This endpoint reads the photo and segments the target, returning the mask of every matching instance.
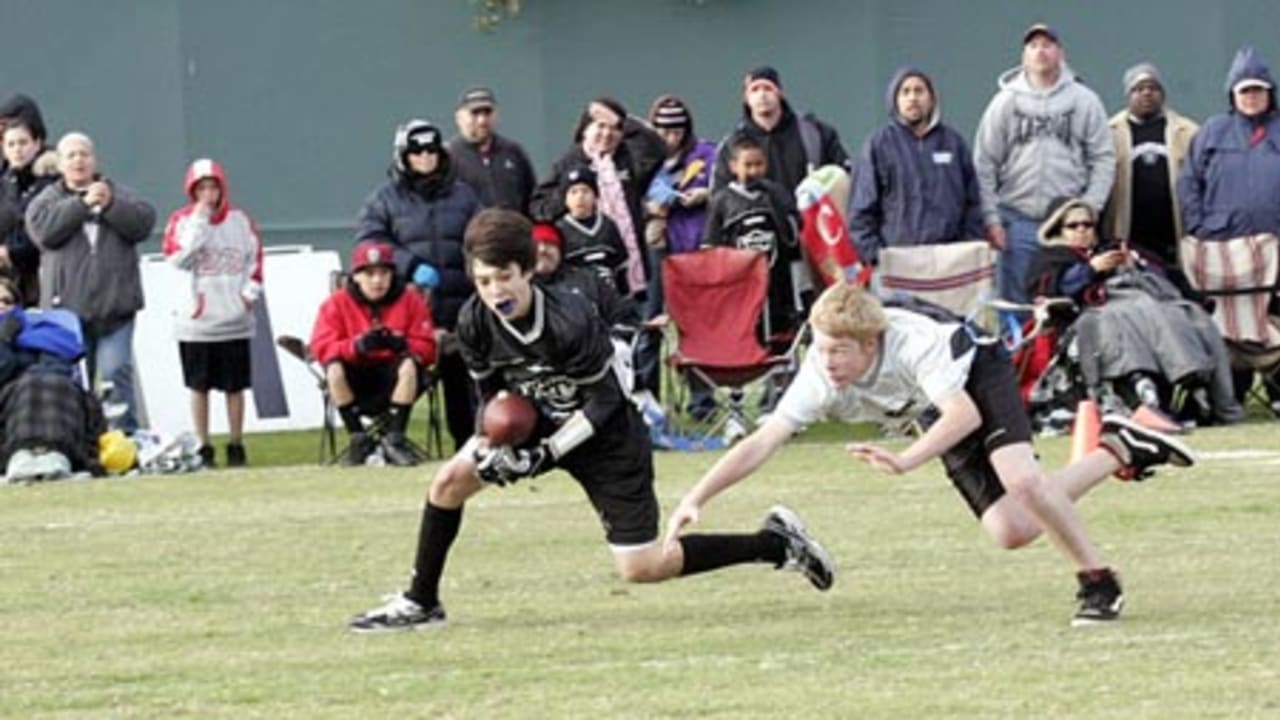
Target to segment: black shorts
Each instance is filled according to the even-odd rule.
[[[358,406],[366,415],[377,415],[389,407],[391,397],[398,381],[397,363],[387,362],[383,363],[361,365],[343,364],[344,375]]]
[[[1031,441],[1031,426],[1020,396],[1014,370],[1007,353],[1001,345],[979,345],[964,389],[976,403],[983,424],[942,456],[942,462],[952,483],[978,518],[1006,492],[990,462],[989,455],[1000,447]]]
[[[218,390],[228,393],[239,392],[251,386],[251,367],[249,339],[239,339],[214,342],[195,342],[179,341],[179,347],[184,383],[187,388],[199,392]]]
[[[608,543],[615,546],[642,545],[658,539],[660,509],[654,489],[654,474],[651,442],[643,421],[635,410],[628,405],[621,411],[630,415],[621,422],[614,422],[560,460],[559,466],[571,474],[584,490],[600,518]]]

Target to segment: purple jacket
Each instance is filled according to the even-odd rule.
[[[693,208],[685,208],[674,197],[675,193],[709,187],[716,157],[716,145],[708,141],[697,140],[689,151],[674,164],[664,164],[655,176],[646,195],[646,200],[668,206],[670,210],[667,227],[668,241],[667,249],[671,255],[698,250],[705,223],[707,203]],[[701,160],[701,168],[684,182],[688,168]]]

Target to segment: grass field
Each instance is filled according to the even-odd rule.
[[[751,566],[659,586],[627,586],[616,579],[592,512],[570,479],[561,475],[482,495],[470,504],[442,587],[452,624],[440,632],[368,637],[346,634],[343,623],[407,580],[427,470],[267,468],[176,476],[0,488],[0,717],[521,718],[1275,718],[1280,716],[1280,449],[1274,422],[1191,435],[1190,443],[1208,455],[1192,471],[1164,472],[1144,485],[1106,483],[1083,502],[1084,517],[1107,555],[1122,571],[1130,604],[1117,627],[1072,630],[1074,581],[1063,561],[1043,542],[1019,552],[998,551],[982,534],[935,465],[897,479],[849,463],[833,443],[794,443],[760,475],[716,501],[704,517],[703,529],[755,528],[769,504],[782,500],[798,509],[842,564],[837,586],[821,595],[796,575]],[[660,455],[659,494],[667,510],[710,464],[714,455]],[[1063,462],[1066,440],[1039,443],[1050,466]]]

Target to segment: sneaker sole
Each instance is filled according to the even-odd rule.
[[[830,577],[829,581],[816,577],[802,567],[802,572],[815,588],[824,592],[828,590],[834,585],[836,577],[836,564],[823,545],[810,535],[804,522],[796,512],[783,505],[776,505],[771,507],[766,516],[766,525],[772,528],[774,524],[769,522],[770,519],[779,518],[782,529],[797,533],[804,538],[814,555],[820,559],[823,565],[829,569]]]
[[[1071,627],[1076,628],[1083,628],[1099,626],[1112,625],[1119,621],[1125,602],[1124,597],[1122,594],[1116,601],[1114,610],[1112,616],[1106,617],[1074,616],[1071,622]]]
[[[1187,446],[1178,440],[1162,433],[1152,430],[1119,415],[1108,415],[1103,418],[1103,424],[1111,423],[1119,426],[1121,430],[1126,430],[1135,435],[1144,443],[1150,443],[1163,444],[1171,450],[1169,464],[1178,467],[1189,467],[1194,465],[1196,459],[1193,451]]]
[[[399,626],[359,627],[349,624],[348,629],[351,633],[369,635],[427,631],[442,629],[448,625],[447,619]]]

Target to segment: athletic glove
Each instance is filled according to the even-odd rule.
[[[554,460],[549,448],[544,445],[534,447],[514,449],[507,446],[492,447],[476,451],[477,475],[480,480],[488,484],[503,486],[514,483],[522,478],[533,477],[545,473],[554,467]]]

